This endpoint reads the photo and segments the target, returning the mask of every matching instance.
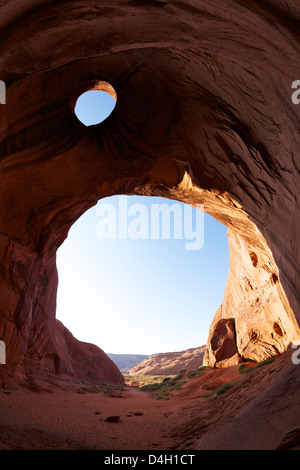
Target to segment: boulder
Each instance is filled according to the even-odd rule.
[[[243,361],[238,353],[236,345],[234,322],[230,319],[221,318],[216,323],[210,332],[206,347],[204,361],[203,360],[204,365],[222,367],[228,367]]]

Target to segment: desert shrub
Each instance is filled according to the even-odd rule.
[[[233,381],[225,383],[215,391],[216,395],[219,395],[223,393],[228,390],[232,386],[233,382]]]
[[[267,359],[259,363],[258,363],[256,367],[258,368],[270,363],[274,362],[275,360],[275,358],[273,357],[271,357]]]
[[[125,387],[123,385],[119,384],[114,384],[101,382],[100,384],[91,384],[87,386],[81,388],[77,390],[77,393],[82,393],[80,394],[89,393],[98,393],[102,392],[104,393],[108,393],[113,390],[125,391]]]
[[[186,370],[182,370],[177,376],[173,377],[166,377],[160,382],[152,383],[143,385],[140,389],[142,391],[149,391],[156,395],[156,398],[159,399],[165,398],[169,395],[172,396],[171,391],[175,390],[179,390],[186,381],[184,380],[180,380],[183,376]]]
[[[172,380],[176,381],[179,380],[183,377],[184,373],[185,372],[181,372]]]
[[[232,386],[235,381],[234,380],[226,383],[225,383],[217,389],[211,392],[205,394],[204,397],[205,398],[216,395],[220,395],[227,391]]]
[[[187,377],[190,378],[196,375],[197,371],[193,371],[189,373]]]
[[[197,373],[202,372],[208,371],[211,370],[211,366],[201,365],[203,366],[198,367],[197,372]]]
[[[238,369],[239,373],[241,373],[245,372],[245,368],[247,365],[247,363],[241,363]]]
[[[254,367],[250,367],[246,369],[245,369],[243,373],[246,374],[251,373],[249,372],[253,372],[252,371],[257,369],[257,366],[252,366]]]
[[[267,364],[271,363],[275,361],[275,358],[273,357],[271,357],[267,359],[258,363],[256,366],[250,367],[248,369],[244,370],[244,373],[247,374],[253,371],[254,370],[256,370],[261,367]]]

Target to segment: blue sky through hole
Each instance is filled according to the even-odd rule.
[[[120,199],[118,195],[98,201],[98,204],[83,214],[71,228],[67,239],[59,249],[57,255],[59,282],[57,300],[57,316],[78,340],[96,344],[107,353],[126,354],[153,354],[161,352],[179,351],[200,346],[206,343],[209,327],[215,312],[222,302],[229,266],[229,255],[226,228],[209,215],[204,213],[204,244],[201,250],[186,250],[186,238],[174,239],[172,230],[170,239],[117,239],[99,239],[97,228],[100,220],[99,205],[109,203],[118,212]],[[128,207],[139,202],[150,212],[152,204],[179,204],[183,212],[185,204],[161,198],[131,196],[127,198]],[[83,108],[85,113],[89,114],[89,105],[85,104]],[[195,228],[195,219],[196,209],[191,209]]]
[[[82,94],[78,99],[75,106],[75,113],[78,118],[81,122],[87,126],[94,125],[102,122],[110,115],[114,108],[116,104],[115,99],[110,95],[102,91],[96,90],[92,90]]]

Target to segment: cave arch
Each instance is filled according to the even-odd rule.
[[[211,321],[223,298],[229,265],[227,228],[199,210],[187,205],[165,199],[140,196],[115,195],[101,200],[84,214],[72,225],[67,238],[57,251],[58,284],[56,316],[79,340],[100,345],[107,353],[132,354],[151,354],[202,347],[206,342]],[[81,318],[84,311],[84,324]]]
[[[293,25],[299,14],[296,6],[289,2],[258,5],[254,2],[218,1],[218,12],[214,3],[200,1],[195,7],[185,3],[151,2],[103,2],[100,7],[91,2],[67,1],[63,8],[56,3],[29,1],[24,7],[15,0],[1,7],[2,54],[0,60],[3,80],[6,85],[6,104],[0,117],[1,139],[1,226],[0,253],[2,265],[0,334],[7,344],[7,369],[15,376],[38,373],[53,373],[93,378],[101,376],[115,381],[122,380],[100,351],[79,345],[55,319],[57,277],[54,253],[66,237],[71,224],[101,197],[119,193],[163,196],[192,204],[204,203],[208,213],[230,228],[232,262],[223,303],[215,318],[235,318],[237,346],[243,357],[263,357],[273,353],[274,347],[283,352],[292,339],[299,336],[299,250],[297,242],[299,215],[296,155],[300,136],[297,110],[290,97],[290,91],[299,57],[298,42]],[[118,105],[110,119],[98,126],[84,128],[75,118],[70,105],[76,93],[95,77],[112,84],[118,96]],[[252,251],[258,256],[255,272],[249,255]],[[274,323],[278,324],[285,335],[274,335]],[[93,354],[100,354],[97,367],[92,365]],[[208,361],[215,359],[208,346]],[[260,335],[255,334],[258,324],[262,326]],[[82,363],[91,364],[88,373]]]

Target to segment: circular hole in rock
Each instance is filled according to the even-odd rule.
[[[90,126],[99,124],[105,120],[111,114],[115,107],[117,99],[116,93],[112,86],[106,82],[98,82],[93,87],[83,92],[77,99],[74,111],[78,119],[86,126]]]

